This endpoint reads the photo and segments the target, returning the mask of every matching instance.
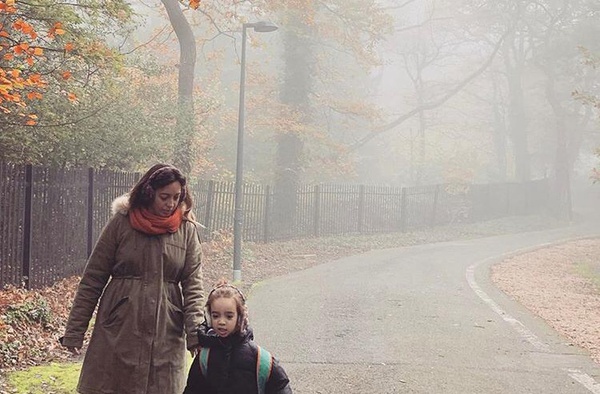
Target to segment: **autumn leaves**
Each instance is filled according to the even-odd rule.
[[[54,73],[63,80],[70,80],[71,72],[65,69],[61,69],[60,65],[53,65],[47,69],[38,66],[38,63],[46,61],[45,51],[62,52],[65,56],[74,50],[74,44],[57,38],[66,33],[61,22],[51,23],[45,32],[38,31],[32,24],[26,21],[26,15],[19,9],[18,4],[15,0],[1,0],[0,5],[0,109],[4,114],[14,114],[16,123],[34,126],[37,122],[38,118],[36,114],[29,111],[28,104],[35,100],[43,100],[44,92],[48,87],[47,75]],[[76,95],[64,90],[64,96],[73,103],[77,101]]]

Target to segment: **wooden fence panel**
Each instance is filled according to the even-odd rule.
[[[29,279],[30,286],[36,288],[51,284],[58,279],[78,273],[87,257],[87,171],[79,169],[60,170],[48,168],[34,167],[33,174],[32,217],[36,219],[32,222],[31,235],[31,257]]]
[[[297,197],[297,206],[293,218],[293,228],[290,229],[290,234],[294,234],[292,238],[302,238],[315,236],[314,232],[315,228],[315,193],[314,186],[308,185],[304,185],[298,188]]]
[[[411,187],[405,188],[405,197],[406,201],[405,214],[406,216],[402,219],[404,224],[404,230],[422,229],[430,226],[432,219],[432,213],[437,210],[438,206],[434,208],[434,202],[436,202],[436,185],[432,186],[427,186]]]
[[[302,185],[293,193],[274,192],[268,187],[252,184],[244,184],[243,219],[242,235],[245,241],[259,242],[341,234],[403,231],[439,225],[485,220],[511,215],[537,213],[548,208],[550,194],[548,179],[519,184],[463,185],[439,185],[405,188],[381,186],[347,185]],[[82,272],[88,254],[111,215],[111,206],[115,198],[129,191],[141,174],[101,170],[39,168],[0,163],[0,285],[24,283],[32,287],[43,286],[63,277]],[[209,239],[221,232],[232,233],[234,213],[234,182],[200,181],[189,184],[195,203],[195,216],[206,228],[202,237]]]
[[[243,239],[249,241],[254,242],[261,241],[263,237],[264,219],[264,198],[265,200],[264,189],[262,186],[254,184],[245,184],[243,190],[244,190],[243,205]]]
[[[21,166],[8,163],[4,163],[0,162],[0,285],[9,284],[20,285],[23,280],[22,264],[23,260],[23,220],[25,212],[25,166]]]
[[[354,233],[358,231],[358,221],[357,219],[359,210],[360,188],[358,185],[321,185],[320,216],[320,221],[319,226],[321,235],[334,235],[339,234]]]
[[[402,193],[401,188],[397,187],[375,186],[367,186],[364,190],[364,209],[363,228],[362,232],[367,233],[398,231],[401,229],[401,215]]]

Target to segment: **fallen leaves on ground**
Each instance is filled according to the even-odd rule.
[[[304,269],[333,260],[375,249],[409,246],[413,245],[510,233],[546,229],[562,225],[554,219],[536,216],[507,218],[472,224],[461,224],[445,227],[438,227],[411,232],[363,235],[348,235],[302,239],[264,244],[244,243],[242,260],[243,282],[240,287],[248,292],[253,284],[269,278]],[[30,291],[13,287],[8,287],[0,291],[0,372],[13,369],[20,369],[53,361],[79,360],[59,345],[58,339],[63,333],[70,309],[80,277],[70,277],[57,282],[51,287]],[[203,244],[204,284],[209,289],[221,278],[231,279],[232,273],[232,235],[221,231],[212,241]]]

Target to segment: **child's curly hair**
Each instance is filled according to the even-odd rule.
[[[219,298],[231,298],[235,300],[236,304],[236,308],[238,315],[238,320],[236,324],[236,330],[240,335],[244,335],[248,326],[248,309],[246,305],[246,299],[242,292],[239,289],[222,278],[218,281],[209,294],[205,306],[205,314],[210,318],[211,310],[211,306],[213,301]]]

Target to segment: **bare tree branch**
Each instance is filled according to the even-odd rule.
[[[442,105],[462,90],[463,88],[480,75],[489,67],[495,58],[509,32],[508,30],[498,41],[488,59],[476,70],[443,96],[436,100],[417,107],[402,115],[398,118],[388,124],[377,127],[369,134],[350,146],[350,149],[354,150],[364,145],[371,140],[384,133],[395,128],[420,112],[436,108]]]

